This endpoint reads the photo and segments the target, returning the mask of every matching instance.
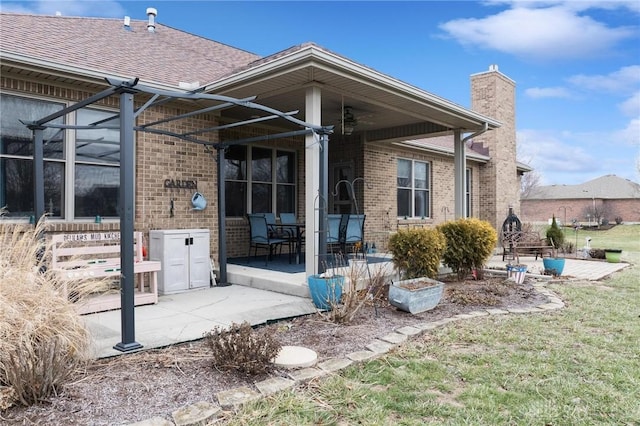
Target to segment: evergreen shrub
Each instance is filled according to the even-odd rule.
[[[558,225],[554,214],[551,225],[547,230],[546,235],[547,244],[553,246],[555,249],[562,248],[564,244],[565,237],[563,232]]]
[[[443,263],[450,267],[457,275],[459,280],[463,280],[469,273],[475,269],[481,279],[482,273],[482,269],[492,254],[498,239],[496,231],[489,222],[473,218],[465,218],[446,222],[437,227],[442,232],[446,239],[446,249],[443,255]]]
[[[443,234],[437,228],[414,228],[412,229],[400,230],[390,237],[389,246],[389,250],[392,255],[392,260],[395,267],[400,273],[403,279],[410,279],[422,277],[436,278],[438,274],[441,258],[446,246],[446,241]]]

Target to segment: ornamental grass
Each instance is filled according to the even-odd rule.
[[[36,226],[5,224],[0,230],[0,316],[0,410],[15,404],[31,405],[59,392],[61,388],[91,356],[91,338],[82,319],[67,296],[65,283],[46,267],[51,251],[44,239],[44,221],[40,220]],[[107,285],[105,281],[74,282],[73,293],[75,302]]]

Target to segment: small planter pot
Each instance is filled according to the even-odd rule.
[[[416,279],[403,280],[390,283],[388,297],[390,304],[401,310],[415,314],[423,312],[432,309],[438,304],[442,297],[444,286],[442,282],[427,278],[414,278]]]
[[[507,265],[506,270],[507,268],[507,277],[513,279],[518,284],[523,284],[524,280],[526,276],[527,269],[527,265]]]
[[[340,275],[336,275],[329,277],[323,277],[318,274],[316,275],[308,276],[308,284],[311,296],[315,306],[319,309],[324,310],[330,310],[332,306],[336,305],[341,301],[344,284],[344,276]]]
[[[549,274],[555,276],[559,276],[562,274],[565,264],[565,258],[555,258],[549,257],[551,258],[543,258],[543,263],[544,269],[546,274]]]
[[[622,251],[621,249],[605,249],[605,257],[608,263],[619,263]]]

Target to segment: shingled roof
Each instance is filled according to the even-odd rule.
[[[11,54],[67,66],[77,67],[108,75],[139,77],[142,81],[159,83],[176,87],[182,82],[206,84],[226,76],[260,58],[258,55],[157,23],[154,32],[147,31],[147,21],[131,20],[129,29],[125,28],[122,19],[52,16],[25,14],[1,13],[0,18],[0,51],[2,55]]]
[[[578,185],[559,185],[541,186],[533,189],[531,193],[526,199],[531,200],[573,199],[638,199],[640,196],[640,184],[631,181],[612,174],[613,175],[606,175]]]

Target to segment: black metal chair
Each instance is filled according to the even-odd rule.
[[[250,238],[249,249],[247,259],[248,263],[250,262],[251,252],[251,248],[254,248],[254,257],[257,257],[257,248],[267,248],[267,253],[265,263],[266,266],[271,256],[279,247],[281,252],[282,248],[282,244],[287,242],[287,240],[283,238],[278,238],[270,236],[267,220],[263,214],[250,214],[248,215],[250,234]]]

